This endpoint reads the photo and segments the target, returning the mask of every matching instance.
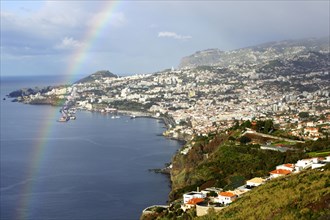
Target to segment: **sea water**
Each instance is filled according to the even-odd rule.
[[[171,158],[180,146],[179,142],[164,138],[161,134],[165,130],[164,124],[157,120],[145,118],[131,119],[125,115],[112,120],[111,115],[82,111],[78,111],[76,120],[63,123],[55,121],[60,117],[59,108],[45,105],[30,105],[13,102],[9,99],[3,100],[6,94],[16,89],[27,87],[56,85],[56,78],[33,77],[25,78],[17,77],[1,78],[1,146],[0,163],[1,186],[0,190],[1,202],[0,219],[43,219],[78,219],[138,219],[143,209],[154,204],[166,204],[170,187],[170,182],[167,176],[150,172],[151,168],[162,168]]]

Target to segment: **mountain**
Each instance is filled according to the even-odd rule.
[[[101,80],[104,78],[118,78],[118,76],[114,74],[107,70],[100,70],[102,71],[98,71],[74,83],[74,84],[90,82],[90,81]]]
[[[329,53],[329,36],[324,38],[313,38],[297,40],[288,40],[277,42],[273,42],[262,44],[256,46],[248,47],[230,51],[222,51],[218,49],[209,49],[197,52],[189,56],[182,58],[178,68],[193,68],[199,66],[212,66],[227,67],[231,65],[246,64],[259,64],[276,59],[291,59],[295,56],[299,55],[305,55],[311,52]]]

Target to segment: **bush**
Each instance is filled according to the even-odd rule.
[[[245,144],[246,144],[250,142],[251,142],[251,138],[250,138],[246,136],[243,136],[239,139],[240,143]]]

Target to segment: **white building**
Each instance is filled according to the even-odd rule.
[[[274,170],[268,173],[270,173],[270,178],[275,178],[287,175],[291,173],[291,171],[286,169],[278,169]]]
[[[207,188],[203,190],[201,190],[201,194],[202,192],[206,197],[208,193],[213,192],[217,193],[218,195],[218,193],[223,191],[222,190],[221,188],[211,187],[209,188]]]
[[[311,168],[313,163],[312,159],[301,159],[303,160],[298,160],[296,164],[295,163],[296,169],[296,170],[301,171],[301,170]]]
[[[232,203],[238,196],[235,194],[231,192],[225,191],[227,192],[220,192],[218,195],[218,197],[214,198],[214,202],[216,202],[226,204]]]
[[[279,169],[288,170],[292,172],[295,170],[295,165],[293,164],[284,164],[276,166],[277,171]]]
[[[191,192],[185,193],[183,196],[183,200],[184,204],[185,204],[189,203],[187,202],[194,198],[203,198],[203,199],[207,196],[204,193],[200,192],[193,191]]]
[[[259,186],[265,183],[266,181],[266,179],[258,177],[256,177],[254,178],[246,181],[246,183],[247,187],[251,188]]]

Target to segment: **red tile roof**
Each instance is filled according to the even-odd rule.
[[[282,169],[276,169],[278,170],[274,170],[269,173],[272,174],[279,174],[286,175],[291,173],[291,171]]]
[[[232,197],[237,196],[233,193],[229,192],[220,192],[219,195],[221,196],[228,197]]]
[[[200,202],[203,202],[205,200],[202,198],[194,198],[190,199],[187,203],[187,204],[194,205],[195,205]]]
[[[283,165],[290,168],[294,168],[294,164],[285,164]]]

